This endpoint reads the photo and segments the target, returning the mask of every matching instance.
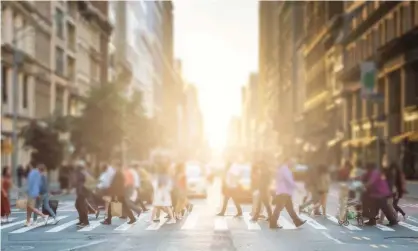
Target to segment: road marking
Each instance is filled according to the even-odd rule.
[[[319,223],[313,219],[303,214],[302,214],[298,216],[304,220],[306,220],[309,225],[318,230],[326,230],[327,228]]]
[[[76,220],[70,221],[66,223],[53,228],[45,232],[51,233],[49,232],[58,232],[64,230],[64,229],[76,224],[79,220],[77,218]]]
[[[23,224],[27,221],[25,220],[21,220],[23,221],[19,221],[15,222],[2,225],[0,229],[2,230],[5,229],[21,224]]]
[[[369,245],[374,248],[379,248],[377,245],[373,244]]]
[[[59,251],[73,251],[79,249],[84,248],[95,245],[105,242],[107,241],[105,240],[101,240],[99,241],[95,241],[85,244],[69,248],[70,249],[65,249]]]
[[[283,228],[284,229],[296,229],[296,226],[295,226],[291,223],[285,218],[281,216],[280,215],[278,222],[279,220],[279,226],[280,224]]]
[[[361,237],[366,240],[370,240],[370,238],[366,237]]]
[[[415,223],[418,223],[418,219],[415,218],[410,216],[407,216],[407,220],[411,221]]]
[[[136,224],[128,224],[128,222],[126,222],[114,229],[114,231],[126,231],[135,225]]]
[[[187,217],[185,222],[181,228],[183,230],[187,230],[194,229],[197,223],[198,218],[198,214],[193,211]]]
[[[344,244],[344,243],[337,239],[332,237],[328,232],[324,231],[320,232],[326,237],[331,240],[332,240],[338,244]]]
[[[84,227],[77,231],[80,232],[85,232],[90,231],[101,225],[100,221],[92,221],[94,222],[90,222],[90,225],[86,227]]]
[[[357,240],[361,240],[361,238],[359,237],[352,237]]]
[[[214,227],[214,231],[226,231],[228,230],[228,226],[226,220],[226,218],[221,217],[217,217],[216,219],[215,217]]]
[[[383,245],[379,245],[384,248],[388,248],[388,246],[381,244]]]
[[[352,225],[344,226],[344,225],[342,226],[350,230],[355,231],[359,231],[363,229],[360,228]],[[328,214],[327,215],[327,219],[328,219],[337,224],[339,224],[337,219],[335,217]]]
[[[249,231],[250,230],[261,230],[261,229],[260,225],[256,222],[251,221],[251,217],[252,218],[249,213],[245,213],[243,217]]]
[[[163,226],[164,224],[168,219],[164,217],[165,218],[160,219],[160,222],[154,222],[149,226],[146,228],[146,230],[151,231],[155,231],[161,228],[162,224]]]
[[[395,231],[395,230],[389,227],[385,226],[381,224],[376,224],[376,227],[381,230],[384,231]]]
[[[40,224],[34,224],[30,226],[24,227],[23,227],[12,232],[11,232],[12,234],[23,233],[39,227],[44,226],[49,226],[42,223]],[[61,220],[69,216],[59,216],[58,218],[57,216],[57,220]]]
[[[409,229],[413,231],[418,232],[418,227],[407,223],[405,222],[399,222],[398,224]]]

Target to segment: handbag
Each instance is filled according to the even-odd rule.
[[[23,209],[27,210],[26,209],[28,204],[27,202],[27,199],[25,198],[19,198],[21,199],[17,199],[16,204],[16,208],[24,210]]]
[[[121,217],[122,215],[122,203],[118,202],[111,202],[111,214],[112,216]]]

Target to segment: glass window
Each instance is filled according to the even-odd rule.
[[[64,52],[62,48],[56,47],[55,57],[56,65],[55,69],[57,74],[62,75],[64,75]]]
[[[2,66],[2,71],[1,75],[2,79],[2,102],[3,104],[7,104],[8,100],[8,90],[7,81],[8,73],[7,68],[6,66]]]
[[[401,8],[401,19],[402,17],[401,27],[402,33],[404,33],[408,31],[410,29],[411,25],[411,13],[409,8],[408,7],[408,6],[403,5]],[[415,14],[418,15],[418,13]]]
[[[63,20],[64,16],[63,12],[59,9],[57,7],[55,15],[56,14],[55,18],[56,22],[56,32],[58,37],[62,39],[64,38],[64,22]]]
[[[22,106],[24,109],[28,108],[28,100],[29,96],[28,87],[29,89],[28,82],[28,77],[26,74],[23,78],[22,89]]]

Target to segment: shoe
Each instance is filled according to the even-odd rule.
[[[370,220],[366,222],[365,221],[364,225],[369,226],[375,226],[376,225],[376,221],[372,221]]]
[[[135,219],[132,220],[132,219],[126,224],[133,224],[137,222],[137,220]]]
[[[273,224],[275,225],[269,225],[269,228],[272,229],[282,229],[283,227],[277,224]]]
[[[44,221],[44,225],[47,225],[49,218],[49,216],[45,216],[47,217],[43,217],[42,220]]]
[[[153,222],[155,223],[159,223],[160,221],[160,219],[154,219]]]
[[[25,222],[24,227],[28,227],[32,225],[31,222]]]
[[[225,214],[223,213],[219,213],[215,216],[225,216]]]
[[[54,217],[52,224],[55,225],[60,221],[58,220],[55,218]]]
[[[100,211],[98,210],[96,210],[95,216],[97,220],[100,214]]]
[[[76,225],[77,227],[83,224],[81,223],[83,222],[78,222]]]
[[[175,224],[176,222],[176,220],[174,219],[170,219],[169,222],[168,220],[166,224]]]
[[[106,225],[111,225],[111,222],[106,220],[105,220],[101,222],[101,224]]]
[[[403,214],[403,218],[405,222],[407,219],[406,213],[404,216]]]
[[[308,221],[304,220],[302,221],[301,221],[296,224],[295,223],[296,228],[300,227],[301,226],[307,222]]]
[[[82,223],[76,226],[79,227],[81,228],[84,227],[89,226],[89,223]]]

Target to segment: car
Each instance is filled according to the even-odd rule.
[[[195,163],[187,163],[185,167],[185,170],[187,182],[187,189],[188,197],[193,197],[206,198],[207,196],[207,178],[205,173],[205,169],[200,166],[199,164]]]

